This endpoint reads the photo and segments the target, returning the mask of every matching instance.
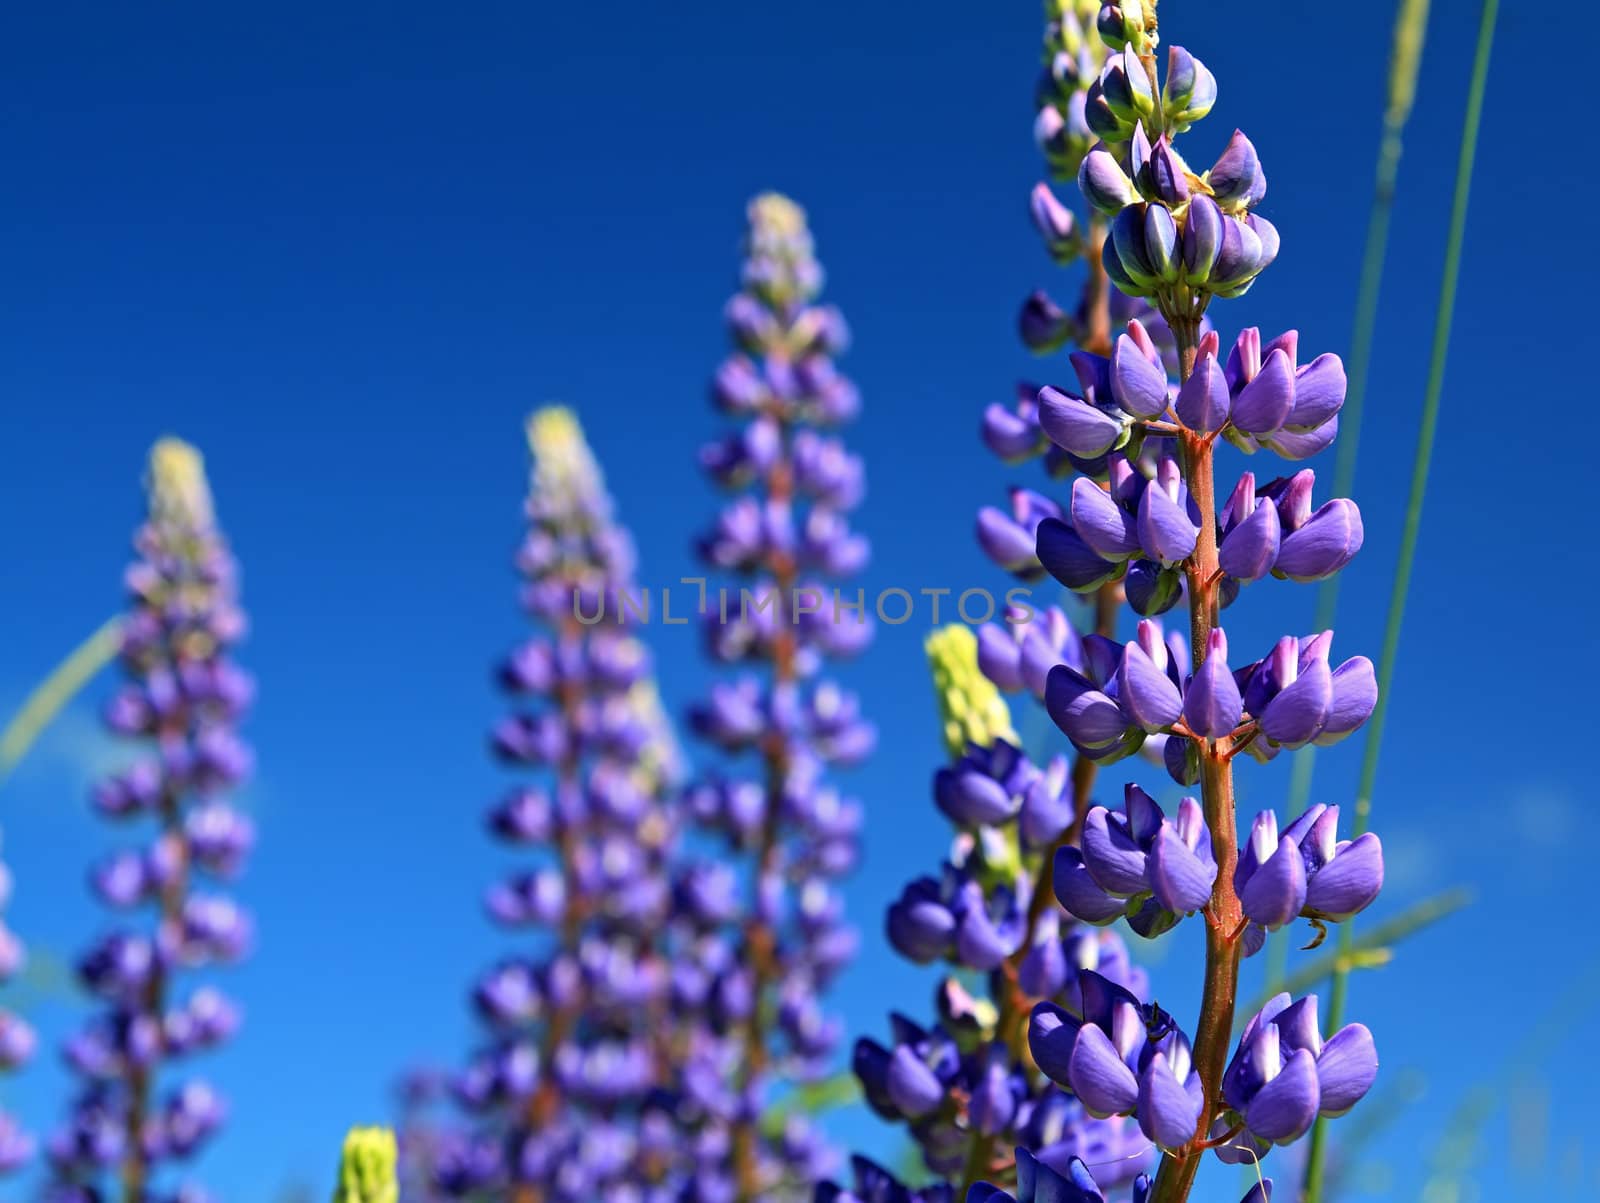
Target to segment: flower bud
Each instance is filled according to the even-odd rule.
[[[1190,190],[1182,161],[1172,148],[1168,137],[1164,133],[1153,145],[1144,171],[1140,173],[1140,183],[1147,199],[1163,202],[1171,207],[1179,205],[1189,198]]]
[[[1144,250],[1153,270],[1162,282],[1170,284],[1178,280],[1181,270],[1180,249],[1178,243],[1178,231],[1170,210],[1161,204],[1153,203],[1146,208],[1143,235]]]
[[[1133,126],[1154,113],[1155,103],[1150,78],[1137,54],[1131,49],[1125,48],[1120,55],[1111,57],[1098,78],[1099,98],[1121,127],[1126,127],[1131,135]]]
[[[1223,537],[1219,546],[1219,565],[1228,577],[1241,581],[1256,581],[1271,571],[1278,557],[1281,539],[1281,525],[1276,508],[1270,499],[1263,498],[1256,502],[1254,510]]]
[[[1176,605],[1183,595],[1183,574],[1178,568],[1164,568],[1154,560],[1140,559],[1130,565],[1124,579],[1124,590],[1130,607],[1142,617],[1152,617],[1166,612]]]
[[[1203,118],[1210,112],[1217,98],[1217,85],[1214,75],[1196,58],[1180,46],[1172,46],[1169,50],[1166,78],[1162,94],[1162,108],[1165,125],[1175,132],[1183,132],[1190,124]]]
[[[1095,80],[1086,92],[1084,117],[1090,133],[1108,143],[1119,143],[1127,141],[1137,127],[1135,122],[1120,117],[1107,101],[1102,77]]]
[[[1019,333],[1025,345],[1035,352],[1048,352],[1061,345],[1072,334],[1073,319],[1042,291],[1036,290],[1026,300],[1018,318]]]
[[[1205,179],[1219,205],[1231,211],[1247,207],[1259,199],[1258,192],[1264,196],[1265,180],[1256,150],[1242,131],[1236,130],[1223,153],[1207,173]]]
[[[1181,238],[1183,262],[1182,279],[1189,284],[1204,284],[1209,278],[1220,252],[1223,233],[1223,216],[1215,201],[1203,194],[1190,197]]]
[[[1084,197],[1093,208],[1110,215],[1114,215],[1136,200],[1137,196],[1131,180],[1104,144],[1097,144],[1085,156],[1079,171],[1078,182]]]
[[[1145,16],[1141,0],[1118,0],[1118,2],[1103,4],[1096,18],[1096,27],[1102,41],[1110,50],[1119,51],[1130,45],[1135,49],[1143,48],[1145,40]]]
[[[1070,261],[1079,253],[1082,243],[1081,235],[1075,215],[1055,195],[1048,184],[1041,182],[1035,186],[1030,196],[1030,211],[1033,221],[1053,259],[1063,263]]]
[[[1209,291],[1218,296],[1229,297],[1239,295],[1252,283],[1261,266],[1262,247],[1259,237],[1249,226],[1237,219],[1229,217],[1224,219],[1221,246],[1208,283]]]
[[[1146,204],[1135,204],[1124,208],[1112,221],[1109,240],[1125,274],[1141,291],[1139,295],[1148,295],[1159,281],[1158,273],[1146,248],[1144,228]]]

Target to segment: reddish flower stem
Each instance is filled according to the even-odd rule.
[[[1238,938],[1243,914],[1232,883],[1237,859],[1237,833],[1231,761],[1233,736],[1200,743],[1202,803],[1217,865],[1217,876],[1206,912],[1206,958],[1201,1013],[1194,1030],[1194,1066],[1201,1079],[1203,1103],[1194,1140],[1164,1157],[1153,1185],[1149,1203],[1181,1203],[1189,1197],[1213,1121],[1231,1041],[1242,948]],[[1180,436],[1180,457],[1185,482],[1199,514],[1199,536],[1194,553],[1186,565],[1193,668],[1198,671],[1207,652],[1210,632],[1217,624],[1219,571],[1215,519],[1215,490],[1212,439],[1184,432]],[[1197,359],[1198,319],[1173,320],[1168,316],[1180,349],[1180,378],[1187,381]]]

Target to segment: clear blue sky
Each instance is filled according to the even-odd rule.
[[[382,1115],[394,1071],[463,1048],[465,983],[503,945],[479,918],[479,891],[500,864],[478,821],[502,781],[482,751],[496,708],[487,666],[520,631],[509,567],[524,476],[521,415],[552,398],[579,408],[656,583],[690,570],[689,537],[711,506],[692,459],[717,424],[704,403],[748,195],[775,186],[806,203],[857,347],[845,361],[867,404],[854,436],[872,481],[860,522],[876,544],[869,586],[1000,585],[971,543],[972,514],[1012,480],[976,444],[977,413],[1021,375],[1065,376],[1020,351],[1012,316],[1029,287],[1060,282],[1028,228],[1024,200],[1040,169],[1029,131],[1039,28],[1035,3],[685,4],[26,5],[0,23],[5,185],[0,191],[0,563],[0,702],[8,705],[116,606],[145,447],[170,431],[204,448],[256,629],[241,658],[259,675],[260,853],[242,891],[260,920],[260,954],[230,982],[249,1010],[246,1034],[214,1067],[236,1110],[204,1173],[234,1203],[265,1203],[292,1180],[325,1185],[343,1126]],[[1414,1198],[1416,1150],[1431,1148],[1463,1090],[1498,1073],[1515,1040],[1551,1013],[1560,983],[1594,972],[1595,941],[1571,896],[1591,884],[1585,809],[1594,756],[1578,728],[1598,639],[1581,615],[1598,579],[1582,546],[1594,471],[1564,454],[1588,405],[1568,363],[1587,346],[1588,275],[1553,266],[1562,246],[1526,222],[1554,223],[1595,178],[1582,154],[1542,157],[1530,143],[1555,115],[1584,111],[1590,92],[1549,53],[1543,6],[1507,5],[1496,51],[1437,461],[1374,818],[1391,854],[1386,911],[1453,882],[1476,885],[1479,904],[1355,984],[1353,1010],[1376,1030],[1386,1066],[1427,1075],[1409,1130],[1382,1138],[1397,1173],[1390,1198]],[[1222,325],[1298,326],[1308,352],[1346,348],[1381,100],[1392,5],[1167,1],[1162,24],[1218,74],[1222,100],[1188,145],[1215,145],[1242,124],[1264,156],[1284,253],[1253,292],[1215,314]],[[1337,648],[1376,655],[1424,373],[1476,4],[1442,0],[1436,8],[1402,179],[1358,489],[1368,543],[1347,575]],[[839,994],[852,1032],[882,1032],[884,999],[925,1011],[929,982],[890,958],[880,935],[884,902],[941,854],[946,834],[927,797],[937,746],[917,626],[886,631],[857,680],[883,734],[880,755],[852,782],[868,805],[867,861],[850,894],[867,952]],[[85,780],[106,755],[87,703],[72,711],[0,799],[19,930],[49,949],[75,948],[97,923],[82,889],[83,865],[108,841],[83,804]],[[1597,1165],[1570,1161],[1595,1112],[1588,1064],[1545,1054],[1517,1097],[1552,1114],[1545,1145],[1511,1142],[1503,1111],[1483,1131],[1486,1197],[1593,1198]],[[1310,589],[1268,584],[1250,590],[1229,622],[1241,649],[1309,623]],[[684,629],[655,629],[667,698],[681,706],[707,679]],[[50,1056],[8,1093],[41,1128],[59,1115],[60,1076]],[[1317,798],[1347,800],[1360,754],[1356,740],[1320,756]],[[1189,1016],[1194,974],[1181,950],[1155,969],[1162,1001]],[[1249,774],[1243,807],[1281,802],[1284,774]],[[1563,45],[1592,43],[1594,18],[1579,5],[1564,13]],[[1596,1018],[1594,988],[1565,997],[1572,1029]],[[851,1113],[840,1135],[888,1149],[878,1126]],[[38,1013],[53,1038],[78,1009],[60,997]],[[1541,217],[1530,210],[1546,163],[1562,164]],[[1108,773],[1106,795],[1157,772],[1126,765]],[[1535,286],[1532,250],[1552,257]]]

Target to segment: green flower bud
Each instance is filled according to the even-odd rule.
[[[978,669],[977,642],[970,628],[960,624],[951,624],[930,633],[924,645],[933,679],[946,746],[952,758],[960,758],[969,743],[988,746],[999,740],[1020,744],[1007,705],[997,689]]]
[[[1162,111],[1166,125],[1173,133],[1180,133],[1210,112],[1217,98],[1217,84],[1214,76],[1201,62],[1181,47],[1173,46],[1169,51],[1167,73],[1162,92]]]
[[[395,1135],[391,1129],[378,1127],[355,1127],[347,1134],[343,1146],[337,1186],[333,1196],[333,1203],[398,1203],[399,1195],[396,1166],[397,1150]]]

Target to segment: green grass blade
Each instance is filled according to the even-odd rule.
[[[0,785],[4,784],[42,733],[79,691],[118,654],[121,643],[122,618],[118,616],[107,621],[64,659],[29,695],[16,715],[0,734]]]
[[[1351,347],[1347,362],[1348,390],[1340,416],[1341,427],[1331,497],[1349,497],[1353,491],[1369,372],[1404,131],[1413,106],[1429,11],[1429,0],[1400,0],[1393,34],[1388,90],[1353,323]],[[1303,811],[1309,803],[1316,753],[1315,745],[1309,745],[1294,755],[1286,814],[1290,817]],[[1327,630],[1335,624],[1341,574],[1335,573],[1318,586],[1313,631]],[[1289,937],[1285,931],[1272,936],[1266,954],[1266,980],[1269,988],[1283,977],[1288,963]]]
[[[1378,674],[1378,700],[1367,734],[1356,799],[1352,837],[1366,830],[1411,576],[1413,570],[1433,446],[1435,440],[1463,246],[1471,185],[1499,0],[1484,0],[1462,132],[1431,357],[1400,550],[1393,584]],[[1306,1203],[1319,1203],[1326,1155],[1326,1125],[1320,1118],[1313,1129],[1306,1173]],[[1348,968],[1333,973],[1327,1020],[1328,1030],[1336,1030],[1342,1019],[1349,979]],[[1345,951],[1354,946],[1353,923],[1341,924],[1338,949]]]

